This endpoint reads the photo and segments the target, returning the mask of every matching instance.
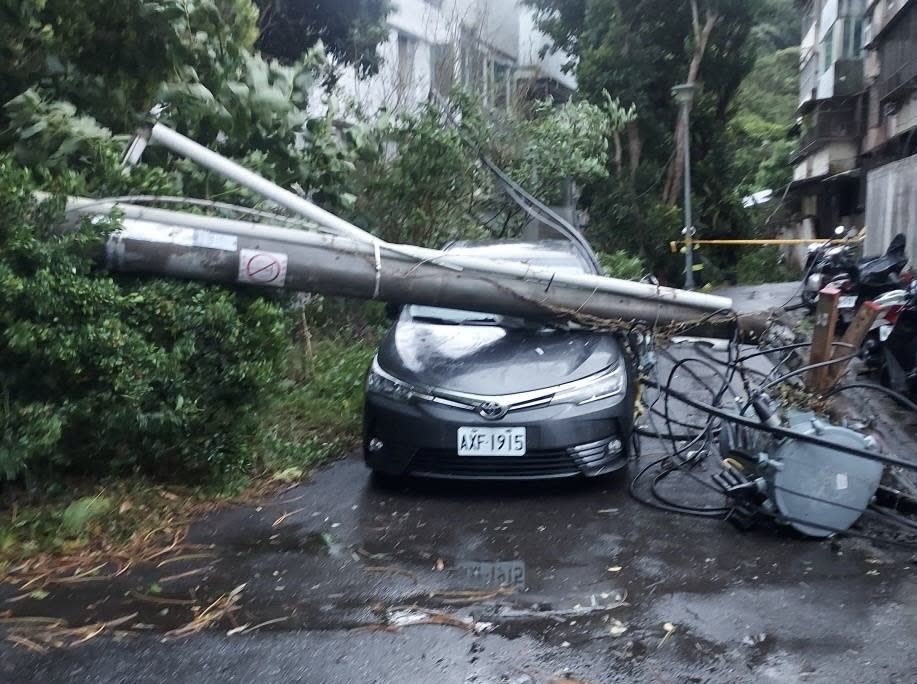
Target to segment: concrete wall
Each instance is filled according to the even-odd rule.
[[[793,180],[796,181],[844,172],[856,168],[858,148],[854,142],[834,142],[827,144],[808,156],[801,162],[795,166]]]
[[[907,235],[908,249],[912,266],[917,265],[917,154],[905,159],[879,167],[869,172],[867,177],[866,218],[867,235],[865,249],[867,254],[878,254],[884,251],[893,236],[899,232]]]

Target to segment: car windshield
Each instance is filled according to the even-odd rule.
[[[449,325],[463,325],[496,326],[511,328],[542,328],[541,324],[527,321],[523,319],[485,312],[453,309],[440,307],[417,305],[410,305],[408,309],[408,314],[412,320],[430,322]]]

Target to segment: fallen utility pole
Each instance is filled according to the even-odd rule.
[[[522,317],[575,319],[596,322],[639,322],[666,327],[675,324],[696,334],[734,335],[736,321],[729,298],[586,274],[569,273],[532,265],[461,256],[441,251],[385,242],[159,123],[147,128],[132,144],[126,161],[137,162],[148,142],[159,144],[255,192],[318,225],[321,232],[146,207],[126,202],[71,198],[67,205],[70,216],[102,215],[116,209],[123,214],[123,228],[109,238],[104,264],[113,271],[167,276],[227,284],[239,284],[359,298],[477,310]],[[750,326],[758,333],[764,325],[758,322]],[[703,330],[692,325],[702,320]]]

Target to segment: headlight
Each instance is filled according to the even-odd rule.
[[[597,375],[572,384],[554,394],[550,403],[553,405],[558,404],[571,404],[582,405],[610,398],[624,393],[626,384],[626,373],[624,364],[619,363],[615,368]]]
[[[382,370],[375,358],[366,379],[366,392],[380,394],[401,400],[407,400],[413,397],[415,393],[414,388],[410,385],[401,381]]]

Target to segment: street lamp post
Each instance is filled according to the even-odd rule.
[[[693,224],[693,211],[691,195],[691,167],[690,144],[690,111],[693,101],[695,86],[691,84],[683,84],[672,87],[672,94],[677,102],[681,107],[681,115],[684,119],[683,136],[684,162],[684,219],[685,225],[683,231],[685,238],[685,265],[686,273],[685,288],[690,290],[695,288],[693,261],[693,238],[695,231]]]

